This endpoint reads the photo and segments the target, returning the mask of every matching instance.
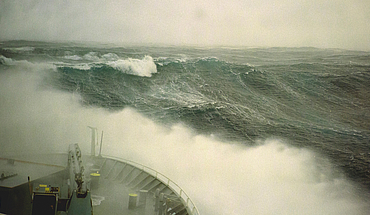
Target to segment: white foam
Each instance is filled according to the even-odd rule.
[[[31,52],[35,50],[35,48],[33,47],[20,47],[18,48],[2,48],[5,50],[15,53],[27,52]]]
[[[56,66],[52,64],[44,63],[33,63],[26,60],[14,60],[10,58],[6,58],[5,56],[0,55],[0,64],[2,64],[10,66],[19,66],[18,68],[26,69],[30,69],[51,70],[56,70]]]
[[[12,65],[13,64],[13,60],[11,58],[7,58],[4,56],[0,55],[0,64],[7,65]]]
[[[91,61],[100,61],[100,58],[98,57],[98,53],[94,52],[89,52],[89,53],[84,55],[83,58],[83,59]]]
[[[108,53],[103,55],[102,54],[101,59],[108,61],[112,61],[120,59],[119,58],[117,54],[112,53]]]
[[[175,60],[180,63],[184,63],[188,61],[190,59],[187,57],[181,57],[183,58],[179,58]]]
[[[90,68],[97,66],[95,65],[88,64],[86,63],[81,63],[83,64],[71,65],[69,66],[72,68],[82,70],[87,70],[85,71],[92,69]]]
[[[64,57],[65,59],[78,61],[84,59],[79,56],[77,55],[68,56],[70,55]]]
[[[80,70],[87,70],[85,71],[92,69],[90,68],[94,67],[98,68],[102,66],[101,64],[89,63],[82,63],[74,64],[62,62],[55,62],[57,63],[52,63],[57,67],[67,67]]]
[[[113,53],[109,53],[105,54],[100,57],[99,58],[99,54],[96,52],[90,52],[81,57],[78,55],[71,55],[71,52],[66,51],[66,56],[64,56],[65,59],[78,61],[81,60],[85,60],[99,62],[104,62],[118,60],[119,58],[117,54]]]
[[[123,59],[106,63],[108,65],[123,72],[124,73],[141,76],[146,77],[151,77],[153,73],[157,73],[157,69],[152,57],[150,56],[145,56],[142,60],[138,59],[134,59],[130,58],[122,60]]]
[[[216,62],[221,61],[216,57],[203,57],[198,59],[202,60],[200,61],[218,61]]]

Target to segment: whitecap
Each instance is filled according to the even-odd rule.
[[[91,61],[100,61],[100,58],[98,57],[98,53],[94,52],[89,52],[89,53],[84,55],[83,58],[83,59]]]
[[[130,58],[122,60],[123,59],[120,60],[109,62],[106,64],[114,68],[123,72],[124,73],[140,76],[145,77],[151,77],[153,73],[157,73],[157,69],[152,57],[150,56],[145,56],[142,60],[138,59],[134,59]]]
[[[101,59],[108,61],[112,61],[120,59],[119,58],[117,54],[113,53],[108,53],[103,55],[102,54]]]
[[[66,56],[63,58],[70,60],[76,60],[74,61],[82,60],[82,58],[81,57],[77,55],[72,55],[74,56]]]
[[[1,55],[0,56],[0,64],[7,65],[13,65],[14,64],[12,59],[10,58],[6,58],[5,56]]]
[[[81,64],[79,64],[71,66],[71,68],[82,70],[86,70],[86,71],[91,69],[93,67],[89,64],[85,63]]]
[[[14,53],[27,52],[31,52],[35,50],[35,48],[33,47],[21,47],[17,48],[3,48],[4,50],[9,51]]]

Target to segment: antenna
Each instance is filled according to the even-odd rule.
[[[103,132],[102,130],[101,137],[101,141],[100,146],[99,155],[97,156],[101,157],[102,146],[103,136]]]
[[[97,128],[88,126],[91,130],[92,131],[91,142],[91,156],[95,156],[95,145],[97,141],[96,140],[95,134],[97,130]]]

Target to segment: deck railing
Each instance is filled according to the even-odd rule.
[[[186,207],[189,209],[192,214],[193,215],[199,215],[199,212],[193,201],[191,200],[189,196],[179,185],[163,174],[151,168],[136,162],[129,160],[112,156],[107,156],[105,155],[102,157],[115,160],[123,162],[131,165],[151,175],[174,191],[177,195],[177,196],[181,198]]]

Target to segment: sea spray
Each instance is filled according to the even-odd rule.
[[[332,171],[332,165],[310,150],[290,146],[279,140],[267,140],[254,147],[249,147],[241,143],[235,142],[228,143],[209,136],[201,135],[181,124],[176,124],[170,127],[160,125],[142,115],[133,109],[127,108],[121,111],[112,113],[99,109],[86,109],[78,104],[80,97],[54,91],[40,91],[37,86],[40,79],[36,76],[30,80],[28,73],[17,71],[9,71],[8,76],[2,74],[1,79],[8,90],[3,91],[7,102],[3,105],[6,109],[0,112],[1,120],[8,122],[2,125],[2,153],[44,152],[64,152],[70,142],[79,142],[84,151],[89,151],[89,130],[86,125],[95,126],[105,131],[103,153],[133,160],[154,168],[174,180],[190,195],[202,214],[337,214],[365,214],[367,205],[357,195],[355,187],[341,174]],[[17,100],[22,97],[28,99]]]

